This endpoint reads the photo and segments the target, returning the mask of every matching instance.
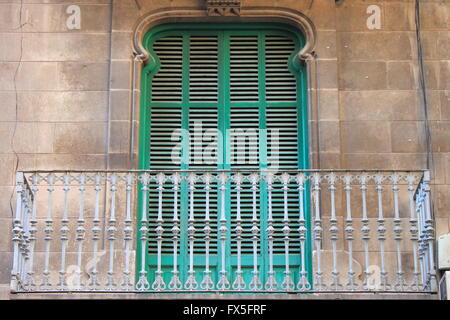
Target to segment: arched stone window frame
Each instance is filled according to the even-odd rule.
[[[141,84],[140,79],[141,70],[152,58],[143,45],[143,39],[148,30],[158,25],[170,23],[207,22],[223,23],[256,22],[276,22],[290,25],[303,34],[305,41],[304,47],[300,49],[296,56],[296,63],[306,63],[308,78],[308,124],[310,153],[309,158],[310,168],[319,168],[318,126],[317,111],[318,106],[317,85],[317,69],[315,49],[317,38],[316,30],[311,19],[301,12],[292,9],[272,7],[242,7],[239,16],[209,16],[207,11],[203,9],[183,8],[176,8],[162,9],[151,11],[144,15],[135,23],[132,40],[133,53],[134,53],[132,73],[131,115],[130,150],[130,166],[136,169],[137,163],[135,155],[138,149],[137,133],[135,128],[139,126],[135,123],[139,121],[136,117],[139,113],[139,102]]]

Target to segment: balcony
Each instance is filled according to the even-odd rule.
[[[16,207],[13,230],[14,255],[10,290],[15,293],[130,293],[287,293],[292,294],[319,293],[434,293],[436,289],[434,246],[434,222],[430,206],[430,177],[428,171],[361,171],[301,170],[284,172],[266,171],[178,171],[47,171],[17,172]]]

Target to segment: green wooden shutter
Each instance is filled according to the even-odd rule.
[[[147,38],[147,46],[157,59],[156,65],[145,79],[148,97],[143,105],[144,113],[149,115],[144,120],[144,137],[148,141],[141,141],[141,152],[146,152],[147,158],[141,156],[143,168],[164,170],[179,169],[194,169],[200,173],[205,169],[263,169],[278,164],[280,169],[307,168],[304,127],[306,102],[300,100],[301,78],[290,66],[293,55],[299,50],[300,42],[295,36],[278,28],[274,30],[247,25],[242,29],[226,25],[216,29],[211,27],[203,29],[196,25],[187,25],[183,30],[156,32]],[[284,209],[283,201],[284,197],[281,181],[273,184],[272,205],[275,229],[274,258],[275,268],[280,272],[284,267],[284,245],[282,232]],[[205,247],[202,231],[204,226],[205,198],[204,184],[197,182],[195,196],[195,227],[197,231],[195,246],[195,264],[199,284],[203,275]],[[241,199],[241,215],[244,220],[243,227],[246,231],[242,245],[244,277],[248,279],[251,271],[252,245],[250,232],[252,211],[252,195],[250,182],[242,184]],[[166,182],[163,197],[164,240],[163,245],[163,269],[169,282],[172,257],[171,225],[173,200],[172,185]],[[210,257],[213,280],[217,281],[217,272],[220,268],[218,238],[219,197],[216,191],[210,193],[211,236]],[[236,189],[227,190],[226,212],[231,238],[227,245],[229,278],[233,280],[235,267],[236,243],[233,236],[237,208]],[[298,196],[295,185],[291,185],[288,197],[288,203],[292,242],[290,248],[292,270],[299,265],[298,222]],[[149,233],[148,254],[149,276],[153,282],[156,259],[156,242],[157,190],[153,183],[149,196]],[[262,232],[267,226],[267,195],[265,183],[260,183],[258,197],[258,211]],[[186,232],[182,232],[178,250],[182,283],[185,281],[188,256]],[[183,183],[180,190],[179,209],[182,229],[187,227],[188,207],[188,193],[187,184]],[[265,274],[267,267],[267,239],[262,235],[259,247],[261,274]],[[234,143],[240,130],[245,130],[246,148],[238,148],[243,143]],[[184,129],[191,133],[188,138],[173,134],[174,129]],[[279,132],[277,141],[273,140],[273,132]],[[208,139],[196,140],[198,134]],[[201,131],[194,125],[201,122]],[[281,155],[276,162],[275,154]],[[205,157],[204,150],[210,148]],[[214,133],[217,128],[222,134]]]

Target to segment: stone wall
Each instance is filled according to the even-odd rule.
[[[0,298],[8,298],[11,263],[11,208],[15,169],[104,169],[129,168],[130,98],[132,58],[132,34],[137,20],[152,10],[177,7],[204,8],[204,0],[120,0],[116,1],[100,0],[0,0],[0,137]],[[321,168],[390,169],[424,169],[427,163],[426,128],[418,83],[419,75],[414,17],[414,1],[400,0],[344,0],[337,6],[334,0],[244,0],[243,6],[274,6],[299,10],[311,19],[317,31],[317,95],[319,103],[311,116],[311,125],[319,128],[318,142],[312,141]],[[450,1],[445,0],[422,1],[422,28],[430,122],[433,175],[433,201],[438,234],[448,233],[450,225]],[[81,7],[81,30],[68,30],[66,9],[71,3]],[[381,8],[381,30],[368,30],[366,8],[375,3]]]

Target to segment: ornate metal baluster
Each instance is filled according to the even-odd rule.
[[[102,177],[98,172],[94,177],[94,181],[95,185],[94,189],[95,191],[95,195],[94,214],[92,231],[93,251],[93,268],[90,275],[90,279],[89,288],[92,290],[97,290],[100,285],[97,278],[98,272],[97,265],[98,267],[98,241],[99,243],[101,228],[100,230],[99,207],[100,189],[101,191],[100,185],[102,181]]]
[[[17,291],[22,289],[22,280],[20,276],[21,262],[21,250],[20,245],[21,245],[23,229],[22,222],[22,217],[23,213],[22,210],[24,198],[24,190],[25,186],[24,175],[23,173],[16,173],[16,210],[13,223],[14,224],[12,232],[13,232],[12,241],[14,246],[13,265],[11,273],[11,286],[12,290]]]
[[[164,185],[166,178],[163,173],[159,173],[156,178],[158,185],[158,214],[156,222],[157,222],[157,226],[155,230],[157,237],[157,269],[155,272],[155,279],[152,285],[152,289],[157,291],[161,291],[165,289],[166,285],[163,278],[163,274],[161,266],[162,244],[164,230],[163,225],[163,219],[162,212],[163,208],[162,204]]]
[[[252,211],[253,209],[252,218],[252,226],[251,233],[252,231],[253,254],[253,264],[252,279],[249,285],[249,289],[256,291],[262,289],[262,284],[259,278],[258,263],[258,250],[259,232],[257,212],[257,193],[258,189],[257,185],[259,181],[259,174],[253,173],[249,176],[249,180],[252,185]]]
[[[75,289],[80,290],[84,285],[82,279],[82,258],[83,244],[85,236],[85,229],[84,225],[85,221],[84,216],[85,189],[86,177],[83,173],[78,177],[80,194],[79,199],[79,216],[77,222],[78,225],[76,231],[77,237],[76,235],[76,240],[78,245],[77,252],[77,263],[76,276]]]
[[[367,214],[367,201],[366,199],[368,176],[364,174],[359,176],[360,184],[361,195],[362,209],[362,223],[361,232],[364,248],[364,272],[363,289],[370,290],[369,277],[370,279],[369,266],[369,247],[370,233],[369,220]]]
[[[210,185],[213,180],[213,176],[207,172],[203,177],[203,181],[205,184],[205,224],[204,228],[205,248],[206,257],[205,258],[205,265],[204,278],[199,286],[204,290],[210,290],[214,288],[214,284],[211,277],[210,264],[210,239],[211,239],[210,235],[212,230],[210,226],[210,191],[211,187]]]
[[[45,221],[46,225],[44,230],[45,234],[45,246],[44,267],[41,286],[40,285],[41,290],[50,290],[52,286],[49,275],[50,275],[49,267],[50,249],[52,240],[53,226],[52,212],[53,202],[54,183],[56,178],[54,174],[50,172],[45,179],[47,183],[48,198],[47,211],[47,216]]]
[[[323,232],[321,216],[320,215],[320,187],[321,177],[319,173],[315,173],[312,175],[313,189],[313,199],[315,216],[314,221],[314,241],[316,250],[317,264],[316,276],[315,283],[315,288],[319,291],[327,289],[323,281],[323,272],[321,268],[321,252],[322,232]]]
[[[277,289],[278,285],[275,278],[275,273],[273,267],[273,243],[274,239],[273,238],[274,232],[272,210],[272,194],[274,178],[274,173],[268,172],[265,177],[267,183],[268,197],[268,226],[266,230],[268,236],[269,254],[269,267],[268,276],[267,280],[265,284],[265,289],[269,291],[273,291]]]
[[[297,289],[301,291],[306,291],[311,289],[311,285],[309,282],[306,269],[306,252],[305,252],[307,233],[306,222],[304,210],[304,185],[307,179],[304,173],[299,173],[296,178],[297,179],[299,196],[299,235],[301,254],[301,263],[299,281],[297,285]]]
[[[124,236],[125,258],[125,265],[123,273],[122,288],[126,291],[132,290],[133,286],[130,276],[130,260],[131,248],[133,237],[133,230],[131,212],[131,200],[132,184],[136,177],[130,173],[125,175],[124,179],[126,183],[126,216],[124,222]]]
[[[66,259],[66,250],[68,242],[69,227],[68,226],[69,221],[68,216],[68,194],[70,190],[70,186],[69,188],[71,178],[69,173],[65,173],[62,178],[64,186],[63,187],[64,194],[63,215],[61,222],[62,224],[60,229],[61,249],[61,256],[59,276],[58,290],[66,290],[67,286],[66,279],[66,265],[65,267]]]
[[[394,288],[399,291],[403,291],[406,285],[402,264],[401,257],[402,228],[399,213],[399,202],[398,198],[399,188],[398,183],[400,182],[401,176],[397,174],[393,174],[390,178],[392,185],[392,189],[394,201],[394,235],[396,243],[397,259],[397,265],[396,280]]]
[[[109,259],[107,277],[107,281],[106,286],[107,290],[114,290],[116,284],[114,278],[114,257],[115,241],[116,239],[115,234],[117,230],[116,225],[116,219],[115,214],[117,183],[118,178],[116,174],[111,174],[109,180],[111,184],[110,191],[111,191],[110,214],[107,232],[108,236],[109,248]]]
[[[383,290],[389,290],[390,286],[388,282],[388,273],[385,266],[385,237],[386,229],[384,224],[385,220],[383,216],[383,203],[382,196],[383,188],[382,184],[385,178],[382,174],[378,174],[374,176],[376,187],[378,202],[378,220],[377,218],[378,226],[377,230],[378,232],[378,238],[380,249],[380,258],[381,266],[380,264],[381,269],[380,273],[381,277],[381,282],[380,284]]]
[[[36,288],[36,285],[34,279],[34,253],[36,240],[37,228],[37,209],[38,193],[39,189],[38,186],[40,182],[40,176],[37,174],[33,174],[31,178],[32,185],[31,189],[33,197],[32,208],[32,213],[30,221],[30,227],[29,231],[30,237],[30,248],[29,267],[25,283],[25,287],[29,290],[32,290]]]
[[[243,273],[241,267],[241,256],[242,234],[243,230],[242,225],[241,213],[240,209],[241,203],[241,185],[243,180],[243,176],[239,173],[238,173],[233,176],[232,180],[234,181],[236,185],[235,189],[236,189],[237,202],[236,209],[236,227],[235,229],[237,245],[237,264],[236,277],[233,283],[232,287],[237,290],[241,290],[245,289],[246,285],[242,276]]]
[[[353,176],[349,174],[345,174],[343,178],[345,184],[346,202],[346,211],[347,213],[345,221],[346,227],[345,225],[346,238],[348,246],[348,266],[349,268],[347,273],[348,275],[347,285],[347,289],[352,290],[356,290],[358,286],[355,281],[355,273],[353,269],[353,241],[354,237],[353,236],[354,230],[353,225],[353,221],[351,209],[351,184],[353,180]]]
[[[419,274],[417,261],[418,257],[417,246],[418,248],[418,235],[417,220],[415,211],[415,207],[414,198],[415,190],[416,176],[412,173],[407,175],[406,180],[408,184],[409,207],[410,209],[410,229],[411,239],[413,250],[413,279],[410,288],[414,291],[419,291]]]
[[[331,212],[330,225],[329,229],[331,242],[332,246],[332,253],[333,269],[331,273],[332,282],[331,283],[331,287],[335,290],[342,290],[342,284],[340,284],[339,276],[339,272],[337,268],[337,246],[338,234],[339,230],[338,230],[336,214],[335,209],[335,192],[336,188],[335,184],[337,179],[337,177],[334,173],[330,173],[326,178],[328,180],[329,186],[331,206]]]
[[[426,241],[425,227],[424,206],[424,198],[425,194],[423,190],[423,183],[420,184],[418,192],[416,196],[416,211],[418,219],[419,234],[418,241],[419,248],[418,249],[419,258],[421,274],[421,281],[422,289],[426,289],[427,279],[427,271],[425,262],[426,246],[427,242]]]
[[[22,278],[24,290],[27,286],[27,274],[29,269],[30,241],[30,234],[29,232],[30,226],[29,222],[31,214],[31,191],[28,187],[23,194],[24,197],[22,213],[23,213],[22,218],[23,231],[22,236],[22,247],[23,257],[21,266],[20,271],[21,276],[19,277]]]
[[[190,212],[188,221],[189,225],[188,229],[189,251],[189,269],[188,273],[189,275],[184,285],[187,290],[195,290],[198,286],[197,282],[195,278],[194,261],[194,252],[195,230],[196,232],[194,222],[195,222],[194,209],[194,200],[195,184],[197,177],[194,173],[190,173],[188,177],[190,196]]]
[[[226,264],[225,260],[226,254],[226,250],[227,230],[228,232],[227,225],[225,206],[226,185],[228,178],[226,173],[221,173],[218,178],[219,178],[221,195],[221,214],[220,223],[221,225],[219,229],[220,234],[221,248],[221,268],[219,280],[216,287],[220,290],[227,290],[231,287],[227,277]]]
[[[172,175],[174,202],[173,226],[171,230],[173,237],[172,236],[173,242],[173,267],[172,276],[171,280],[169,284],[169,289],[174,290],[182,290],[182,284],[179,277],[178,264],[177,260],[178,254],[178,246],[180,230],[179,224],[178,209],[178,195],[179,185],[181,180],[181,176],[177,173]]]
[[[428,281],[427,289],[432,290],[436,290],[436,274],[434,258],[434,249],[435,231],[433,225],[433,220],[431,211],[430,196],[430,192],[431,190],[430,185],[431,179],[429,171],[425,171],[423,181],[424,198],[425,222],[425,229],[426,239],[428,251],[428,257],[427,261],[428,267]]]
[[[150,175],[148,173],[144,173],[138,177],[138,178],[142,185],[141,189],[142,191],[142,202],[141,209],[142,207],[141,218],[141,225],[139,230],[140,234],[141,246],[140,259],[141,263],[139,275],[139,279],[136,285],[136,289],[140,291],[145,291],[149,289],[150,285],[147,279],[146,262],[147,241],[148,227],[148,222],[147,218],[148,210],[148,187],[150,179]]]
[[[283,229],[284,238],[285,254],[285,276],[281,286],[285,291],[291,291],[295,289],[295,286],[291,276],[289,257],[289,244],[290,238],[289,240],[290,230],[289,222],[288,199],[288,185],[291,179],[290,175],[288,173],[284,173],[281,175],[281,179],[283,186],[284,209],[283,224],[284,224]]]

